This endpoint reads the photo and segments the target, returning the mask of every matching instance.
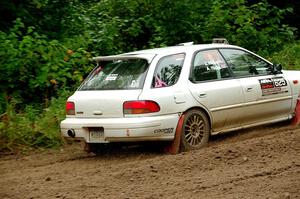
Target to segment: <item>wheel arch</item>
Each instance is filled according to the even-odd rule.
[[[191,110],[197,110],[201,111],[205,114],[208,119],[211,130],[212,132],[212,118],[209,112],[209,111],[202,107],[196,106],[192,107],[191,107],[183,112],[183,114],[184,114]]]

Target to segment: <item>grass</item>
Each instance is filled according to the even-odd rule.
[[[35,148],[52,148],[61,146],[63,142],[61,138],[59,125],[61,120],[63,120],[65,116],[65,102],[67,98],[70,94],[70,92],[62,92],[60,96],[56,98],[52,98],[49,107],[45,109],[41,109],[37,107],[31,105],[27,105],[25,109],[21,112],[16,113],[14,103],[9,104],[7,107],[6,113],[2,115],[0,126],[0,151],[5,152],[17,152],[29,150]]]

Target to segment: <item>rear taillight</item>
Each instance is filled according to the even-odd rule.
[[[156,102],[147,100],[142,100],[140,101],[128,101],[124,102],[123,106],[123,110],[124,114],[140,114],[151,113],[158,112],[160,111],[160,107]]]
[[[75,115],[75,106],[74,102],[67,101],[66,106],[66,114],[69,115]]]

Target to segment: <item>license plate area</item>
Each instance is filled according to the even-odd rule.
[[[104,137],[104,128],[102,127],[90,127],[88,128],[90,141],[98,141],[103,139]]]

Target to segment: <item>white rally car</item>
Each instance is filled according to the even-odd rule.
[[[178,46],[145,50],[112,56],[94,57],[97,65],[75,93],[69,98],[66,104],[67,117],[61,124],[61,132],[64,137],[83,140],[89,146],[106,143],[117,142],[150,141],[174,141],[175,132],[180,132],[180,145],[182,150],[186,150],[203,147],[208,141],[210,135],[223,132],[291,119],[294,115],[296,103],[299,97],[300,85],[300,71],[283,71],[279,65],[274,65],[265,59],[241,47],[225,44],[208,44],[196,45],[191,44]]]

